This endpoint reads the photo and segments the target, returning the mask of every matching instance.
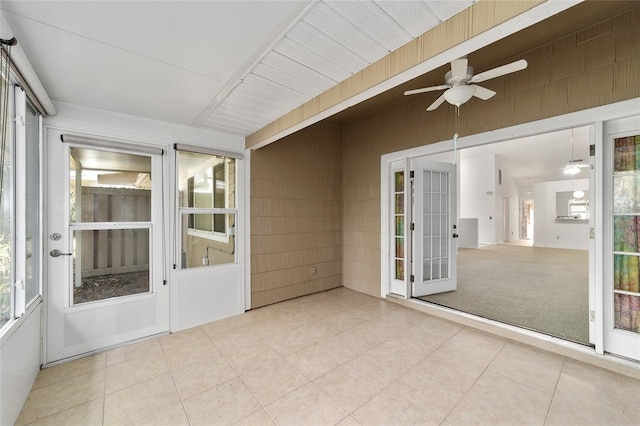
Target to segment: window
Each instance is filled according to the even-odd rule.
[[[0,134],[1,138],[0,153],[0,278],[0,327],[4,326],[12,318],[11,293],[11,284],[13,280],[13,242],[14,234],[13,193],[14,182],[12,178],[13,166],[13,153],[9,126],[11,119],[9,100],[9,87],[6,75],[1,75],[0,89],[1,105]]]
[[[27,102],[25,118],[25,135],[26,141],[25,158],[26,166],[25,170],[29,171],[25,177],[26,188],[25,209],[26,218],[25,223],[25,262],[26,268],[25,279],[26,302],[28,306],[40,293],[40,260],[39,255],[40,251],[40,237],[41,233],[40,222],[40,180],[39,113]]]
[[[227,187],[226,178],[227,174],[226,169],[229,163],[222,158],[220,163],[205,169],[188,178],[187,185],[187,191],[188,207],[209,209],[214,208],[223,209],[227,207]],[[189,229],[206,233],[211,233],[220,236],[224,236],[226,232],[226,219],[224,214],[202,215],[191,214],[189,217]],[[203,238],[213,239],[209,236],[202,234]]]
[[[395,258],[395,268],[394,279],[405,281],[405,263],[404,254],[405,250],[404,221],[404,189],[404,171],[398,171],[394,173],[394,221],[395,225],[394,228],[395,250],[394,254]]]
[[[181,269],[203,266],[231,263],[236,262],[235,243],[235,227],[237,214],[235,186],[236,182],[236,159],[225,156],[178,150],[177,155],[177,173],[179,193],[179,217],[181,240],[180,265]]]
[[[151,272],[153,258],[151,240],[152,216],[152,198],[153,161],[152,156],[111,150],[71,146],[69,152],[70,227],[73,240],[73,290],[70,295],[70,305],[75,305],[120,297],[152,292]]]
[[[40,115],[29,102],[24,91],[13,82],[13,77],[4,70],[0,78],[0,256],[0,330],[8,327],[12,320],[21,316],[29,305],[35,301],[41,293],[41,265],[40,170]]]

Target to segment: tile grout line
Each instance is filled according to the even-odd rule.
[[[444,418],[440,424],[441,425],[445,423],[447,419],[455,410],[458,406],[463,400],[469,392],[482,377],[487,371],[491,365],[502,351],[503,351],[507,344],[508,340],[509,339],[505,339],[502,346],[498,352],[494,355],[490,362],[488,362],[486,366],[483,370],[469,387],[462,395]],[[463,329],[468,327],[465,326]]]
[[[160,346],[160,350],[167,364],[167,367],[176,391],[180,400],[181,405],[185,416],[189,425],[193,425],[191,420],[184,404],[184,400],[177,385],[174,375],[174,373],[170,366],[165,353],[165,348],[159,340],[158,342]],[[206,332],[205,335],[206,337]]]
[[[32,392],[47,388],[63,382],[72,380],[80,376],[88,374],[97,374],[93,369],[90,371],[66,378],[47,384],[36,389],[31,388],[27,397],[19,414],[17,421],[22,413],[22,411],[32,393]],[[96,397],[96,398],[87,400],[52,413],[41,418],[37,418],[22,425],[26,426],[34,423],[60,414],[83,405],[97,400],[102,397]],[[106,354],[105,356],[105,367],[101,369],[104,370],[105,378],[104,387],[106,387]],[[102,421],[104,424],[104,402],[105,390],[103,387],[103,417]],[[37,375],[40,375],[43,370],[42,367]]]
[[[467,327],[462,326],[457,332],[453,334],[447,339],[437,346],[427,355],[420,360],[413,368],[421,362],[425,360],[436,351],[464,330]],[[430,415],[435,416],[434,414],[416,404],[412,401],[401,395],[398,396],[402,398],[418,409]],[[376,396],[388,389],[399,380],[402,375],[394,380],[376,395],[367,401],[368,402]],[[440,424],[441,424],[445,421],[446,417],[445,417]],[[411,370],[410,368],[407,372]]]
[[[564,370],[566,361],[566,357],[563,357],[563,361],[562,366],[558,375],[554,388],[551,399],[550,400],[545,417],[544,424],[545,425],[547,424],[552,405],[555,398],[559,383]]]
[[[249,385],[247,384],[239,373],[228,360],[226,356],[220,351],[220,349],[209,335],[205,331],[205,334],[209,340],[220,353],[220,354],[225,361],[233,371],[238,379],[240,380],[256,401],[260,406],[263,411],[269,416],[273,423],[277,425],[277,423],[271,414],[266,408],[265,406],[256,395]],[[262,338],[249,330],[248,331],[253,335],[261,342],[266,344]],[[234,423],[237,423],[244,419],[253,415],[260,410],[257,410],[237,421]],[[234,328],[234,331],[246,327],[243,325],[238,327]],[[284,360],[281,354],[274,350],[280,357]],[[223,383],[227,383],[232,380],[236,380],[234,378]]]

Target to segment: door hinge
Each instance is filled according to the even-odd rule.
[[[410,230],[413,231],[415,230],[415,225],[416,224],[412,223],[410,225]]]
[[[414,275],[410,275],[410,281],[412,284],[415,280],[415,276]]]
[[[594,310],[590,310],[589,313],[589,321],[591,322],[595,322],[595,312]]]
[[[167,280],[165,280],[167,279],[163,280],[163,285],[166,285],[167,284]]]
[[[590,156],[593,157],[597,154],[596,153],[595,144],[591,145],[590,146]]]
[[[589,231],[589,238],[591,239],[595,239],[595,230],[594,228],[590,228]]]
[[[414,171],[410,171],[410,178],[414,178],[415,173]]]

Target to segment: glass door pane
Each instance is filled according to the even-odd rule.
[[[394,208],[395,232],[395,251],[394,255],[395,259],[395,269],[394,278],[397,280],[405,280],[405,263],[404,254],[405,250],[404,219],[404,171],[399,171],[394,173],[394,195],[395,199]]]
[[[70,168],[69,173],[72,246],[71,260],[73,273],[71,299],[73,305],[144,293],[152,292],[150,272],[151,268],[151,157],[147,156],[77,147],[71,147],[70,152]]]
[[[640,135],[619,138],[614,140],[613,215],[613,234],[614,244],[613,263],[614,283],[613,287],[614,321],[615,328],[635,333],[640,333],[640,186]]]
[[[38,253],[40,253],[40,242],[39,238],[40,232],[40,170],[39,121],[37,112],[27,103],[26,108],[26,168],[29,172],[25,175],[26,183],[26,221],[25,225],[26,235],[25,272],[26,290],[26,301],[27,305],[40,294],[40,259]]]
[[[14,185],[12,177],[13,171],[13,152],[10,138],[9,121],[0,120],[0,215],[0,328],[11,319],[11,284],[13,280],[12,272],[13,244],[14,235],[13,192]],[[5,90],[9,90],[4,77],[0,74],[0,99],[4,100],[6,95]],[[9,108],[4,102],[3,107]]]
[[[150,237],[149,228],[134,228],[132,229],[111,229],[74,231],[73,238],[74,249],[72,258],[74,275],[73,305],[89,302],[150,292],[150,262],[149,257]]]
[[[449,201],[447,172],[433,171],[424,171],[423,207],[423,277],[425,281],[432,280],[437,280],[449,278],[449,252],[448,248],[449,228],[449,213],[448,209]]]

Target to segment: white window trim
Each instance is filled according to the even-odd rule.
[[[40,250],[32,255],[39,264],[38,273],[38,294],[31,300],[26,300],[26,220],[26,161],[26,106],[30,101],[25,90],[16,83],[14,76],[9,75],[9,109],[10,115],[7,121],[11,151],[13,191],[12,190],[11,208],[13,215],[13,232],[11,240],[12,247],[11,264],[10,318],[0,329],[0,347],[6,342],[42,301],[42,293],[43,289],[42,280],[42,255]],[[43,229],[42,164],[42,117],[38,112],[38,140],[39,162],[38,203],[40,211],[38,219],[41,234]],[[41,235],[32,237],[41,239]]]
[[[243,188],[238,174],[243,170],[242,166],[243,154],[233,153],[200,147],[175,143],[174,148],[174,200],[175,206],[174,213],[175,217],[174,240],[174,254],[173,269],[180,275],[188,271],[206,268],[220,268],[231,265],[237,266],[244,262],[244,258],[240,251],[239,240],[237,225],[245,223],[245,219],[238,207]],[[231,158],[235,160],[235,200],[236,208],[228,208],[228,184],[225,188],[225,208],[209,208],[181,207],[179,201],[181,182],[178,171],[179,164],[178,155],[179,151]],[[215,232],[203,231],[187,227],[187,235],[190,235],[214,241],[228,244],[232,235],[235,239],[235,259],[234,263],[204,265],[191,268],[183,268],[181,264],[181,238],[182,234],[181,227],[183,216],[190,214],[229,214],[235,216],[235,224],[234,231],[230,233],[230,229],[227,225],[224,234]],[[225,161],[225,177],[229,184],[229,166]],[[198,170],[205,168],[200,166]]]

